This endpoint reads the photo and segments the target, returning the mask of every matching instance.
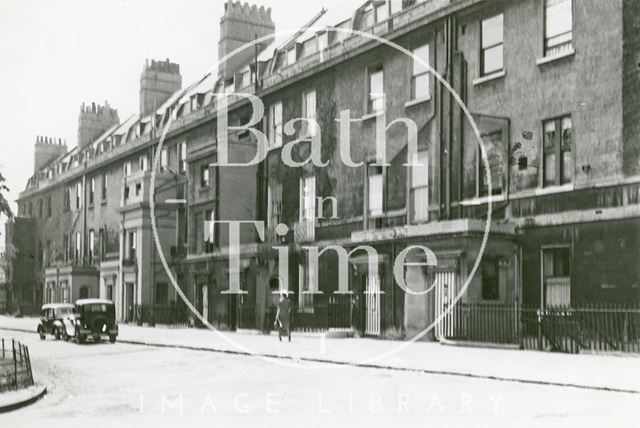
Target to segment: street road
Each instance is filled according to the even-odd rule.
[[[14,338],[30,346],[35,380],[49,387],[45,398],[26,408],[0,415],[0,427],[114,427],[271,426],[321,427],[342,426],[396,427],[401,426],[572,426],[593,427],[636,425],[640,395],[564,387],[537,385],[453,376],[421,374],[410,372],[329,365],[308,369],[302,361],[295,368],[283,367],[258,358],[213,352],[108,343],[82,345],[55,340],[50,337],[41,342],[36,335],[0,329],[0,337]]]

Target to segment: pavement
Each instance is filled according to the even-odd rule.
[[[503,381],[467,376],[454,376],[413,371],[296,360],[286,357],[270,360],[232,353],[195,350],[177,346],[153,346],[125,343],[80,344],[49,339],[41,341],[35,333],[0,328],[0,337],[13,337],[30,348],[35,379],[47,386],[47,394],[33,404],[11,412],[0,414],[0,427],[17,427],[24,428],[50,426],[69,428],[136,427],[172,428],[178,427],[316,427],[339,426],[376,428],[425,426],[468,427],[516,426],[521,427],[567,427],[636,426],[640,394],[591,389]],[[276,343],[283,352],[300,348],[302,337],[290,343]],[[268,337],[271,344],[278,338]]]
[[[15,410],[33,403],[44,396],[47,391],[46,387],[42,385],[34,385],[26,388],[22,388],[14,391],[7,391],[0,393],[0,413],[3,413]]]
[[[207,329],[148,327],[120,325],[119,341],[130,344],[220,352],[230,354],[253,355],[285,367],[298,367],[300,362],[305,362],[305,368],[311,370],[329,363],[339,366],[355,366],[448,375],[532,384],[551,385],[585,389],[625,392],[640,394],[640,358],[634,356],[570,354],[530,351],[447,346],[432,342],[409,342],[362,338],[332,338],[321,335],[292,334],[292,344],[279,342],[276,336],[213,331]],[[0,316],[0,329],[35,332],[38,319]]]

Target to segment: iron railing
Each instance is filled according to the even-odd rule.
[[[640,306],[616,304],[587,304],[573,307],[569,306],[548,307],[543,309],[535,306],[510,304],[460,303],[453,308],[449,317],[444,318],[442,322],[447,324],[445,338],[453,340],[485,343],[518,345],[522,349],[544,350],[570,353],[591,352],[623,352],[640,353]]]
[[[452,317],[444,318],[442,322],[454,324],[444,329],[449,339],[464,340],[476,342],[506,344],[518,344],[518,319],[519,307],[514,305],[483,303],[458,303],[452,310]]]
[[[535,349],[574,353],[587,351],[604,352],[627,352],[636,353],[640,352],[640,306],[636,305],[610,304],[601,303],[599,304],[588,304],[577,307],[564,306],[541,309],[529,306],[523,306],[521,319],[522,325],[521,344],[524,349]]]
[[[312,301],[307,301],[302,307],[295,301],[291,301],[291,327],[294,331],[317,332],[324,332],[330,330],[350,330],[352,325],[351,320],[352,314],[351,299],[349,295],[315,295]],[[271,306],[267,309],[261,326],[256,306],[252,305],[239,305],[237,311],[237,327],[245,329],[257,329],[265,331],[272,329],[277,310],[275,306]]]
[[[133,321],[140,325],[145,324],[153,325],[158,324],[177,326],[184,326],[188,325],[188,309],[182,305],[135,305],[133,313]]]
[[[13,339],[11,341],[1,338],[0,359],[0,392],[28,387],[34,384],[33,376],[30,358],[29,348]]]

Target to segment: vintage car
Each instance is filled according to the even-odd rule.
[[[65,336],[64,319],[72,314],[75,308],[74,304],[62,303],[54,303],[42,305],[40,322],[37,328],[37,332],[42,340],[46,339],[46,334],[52,334],[57,340]]]
[[[85,343],[90,336],[94,342],[100,342],[103,337],[108,337],[111,343],[115,343],[118,335],[118,326],[115,320],[115,306],[113,302],[109,300],[99,299],[81,299],[76,301],[74,311],[71,317],[65,318],[65,333],[66,337],[76,339],[78,343]]]

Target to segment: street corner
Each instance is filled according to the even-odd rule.
[[[0,393],[0,413],[4,413],[16,410],[34,403],[43,397],[44,397],[47,392],[47,387],[39,384],[12,391],[8,391]]]

